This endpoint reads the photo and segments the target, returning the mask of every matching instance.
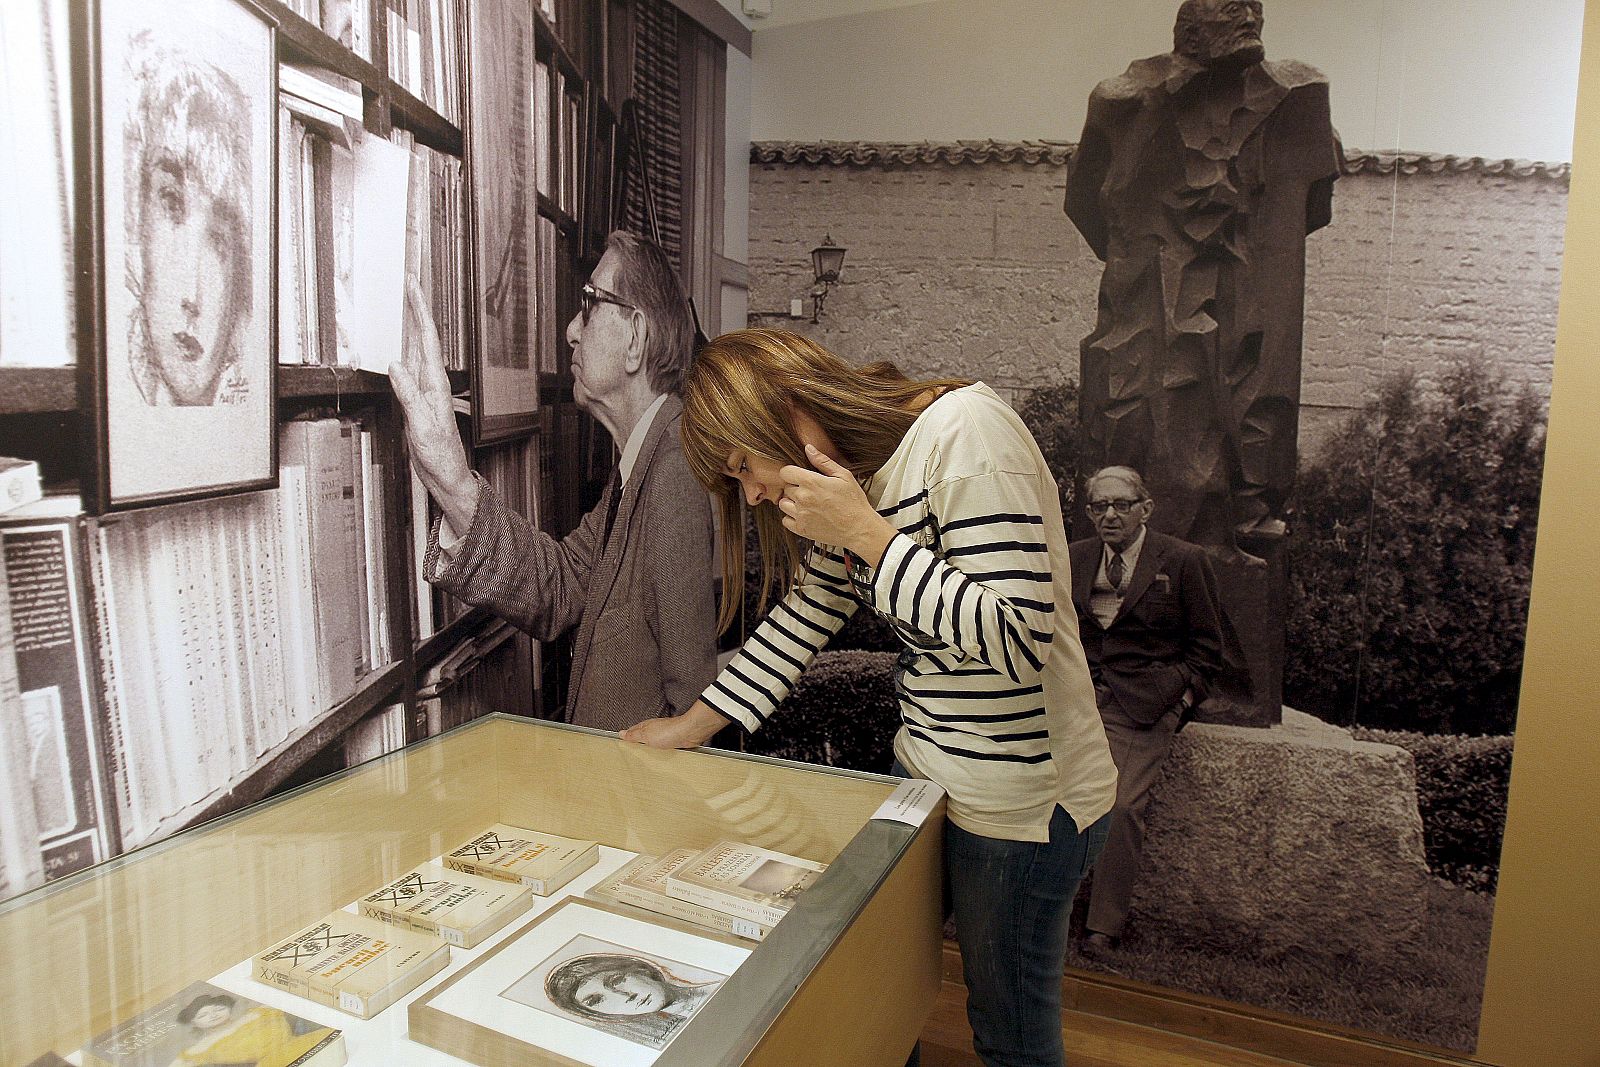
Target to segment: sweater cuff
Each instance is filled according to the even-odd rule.
[[[431,583],[438,582],[460,559],[468,555],[469,547],[484,536],[483,526],[490,508],[485,506],[486,497],[492,492],[490,485],[478,472],[472,471],[472,477],[479,486],[478,500],[469,529],[463,534],[459,534],[445,522],[442,512],[431,524],[422,569],[422,578]]]
[[[705,705],[732,724],[737,726],[748,735],[753,735],[763,722],[760,717],[747,709],[737,708],[729,695],[722,691],[714,683],[702,693],[700,699]]]
[[[933,565],[937,558],[904,533],[896,533],[889,543],[873,575],[870,590],[874,607],[896,619],[909,619],[913,617],[916,595],[924,571]]]

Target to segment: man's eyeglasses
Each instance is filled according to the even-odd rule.
[[[590,315],[596,305],[600,303],[610,303],[629,310],[638,310],[636,306],[623,300],[615,294],[599,288],[587,281],[582,287],[580,293],[582,321],[586,326]]]
[[[1113,511],[1120,516],[1125,516],[1134,508],[1144,502],[1140,500],[1119,500],[1092,501],[1086,504],[1086,509],[1092,516],[1099,517],[1104,515],[1109,511]]]

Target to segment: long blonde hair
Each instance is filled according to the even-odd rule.
[[[718,501],[724,535],[722,548],[723,600],[719,613],[719,630],[726,630],[737,616],[744,576],[743,513],[744,499],[737,482],[729,477],[727,461],[735,452],[779,463],[810,467],[802,443],[793,430],[792,411],[802,410],[817,422],[843,454],[835,458],[863,483],[879,470],[897,448],[930,394],[972,383],[958,379],[912,380],[887,360],[855,367],[803,335],[780,330],[750,329],[727,333],[704,345],[685,376],[681,433],[684,454],[694,476]],[[761,564],[759,612],[791,588],[805,564],[806,543],[783,526],[781,514],[769,500],[754,510]]]

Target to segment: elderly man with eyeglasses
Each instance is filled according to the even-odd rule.
[[[708,497],[689,471],[679,444],[680,384],[693,352],[695,329],[690,309],[665,252],[652,243],[621,231],[610,234],[604,254],[582,290],[580,310],[567,325],[575,403],[605,426],[621,453],[600,501],[564,538],[551,537],[508,508],[470,467],[456,423],[436,333],[419,293],[407,300],[420,340],[390,372],[405,412],[408,442],[417,473],[442,510],[425,558],[423,577],[466,602],[486,607],[541,641],[575,630],[564,720],[580,725],[619,731],[651,717],[676,715],[688,709],[716,676],[713,518]]]
[[[1119,776],[1108,839],[1093,876],[1084,947],[1091,954],[1113,949],[1122,933],[1140,863],[1149,793],[1170,749],[1173,736],[1222,668],[1222,639],[1215,578],[1202,548],[1148,528],[1154,506],[1140,474],[1130,467],[1114,466],[1099,470],[1086,481],[1085,500],[1097,534],[1070,545],[1073,593],[1082,643],[1096,689],[1097,702]]]

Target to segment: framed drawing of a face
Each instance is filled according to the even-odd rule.
[[[75,54],[94,57],[78,71],[78,261],[92,265],[92,284],[80,286],[80,364],[95,405],[97,476],[89,498],[102,511],[268,487],[276,483],[275,306],[276,57],[274,28],[245,0],[177,0],[155,5],[89,1],[76,9]]]
[[[412,1040],[477,1061],[601,1067],[649,1067],[745,960],[753,947],[708,930],[695,932],[672,920],[651,921],[637,912],[594,901],[570,899],[533,920],[471,966],[412,1005],[410,1019]]]

